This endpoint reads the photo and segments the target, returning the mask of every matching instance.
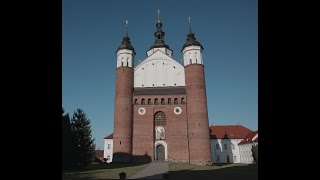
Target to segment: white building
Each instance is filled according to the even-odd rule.
[[[108,163],[112,162],[113,154],[113,134],[110,134],[110,135],[104,138],[104,158],[105,158],[109,159],[107,161]]]
[[[247,134],[253,132],[253,131],[241,125],[212,125],[214,126],[210,126],[211,142],[211,146],[212,162],[215,163],[241,163],[240,150],[238,144],[245,138]]]
[[[253,131],[241,125],[214,125],[209,127],[210,128],[211,148],[211,157],[213,163],[253,163],[253,159],[251,150],[252,144],[258,144],[258,131]],[[104,158],[108,159],[108,163],[112,162],[113,148],[113,134],[111,134],[104,138],[105,145],[104,146]]]
[[[251,148],[252,150],[252,145],[257,144],[258,144],[258,131],[257,131],[249,133],[239,144],[240,154],[240,162],[243,163],[254,163],[254,159],[253,158]]]

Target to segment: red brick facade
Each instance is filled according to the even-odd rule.
[[[186,99],[186,94],[173,94],[171,95],[142,95],[134,96],[133,100],[137,99],[138,100],[133,109],[134,113],[133,124],[133,156],[137,156],[146,155],[150,156],[152,160],[156,159],[154,150],[156,149],[155,144],[155,129],[154,116],[156,113],[161,111],[165,113],[166,119],[166,125],[161,125],[165,131],[165,140],[163,140],[167,145],[167,160],[171,161],[180,162],[189,162],[189,150],[188,146],[187,125],[187,115],[185,99]],[[182,110],[181,114],[174,114],[174,108],[179,106]],[[146,111],[144,115],[140,115],[138,111],[140,107],[144,107]],[[159,100],[158,104],[154,105],[154,101],[156,98]],[[145,104],[141,104],[141,99],[146,99]],[[172,99],[171,104],[167,104],[170,97]],[[174,100],[176,97],[178,100],[175,105]],[[148,104],[148,101],[149,97],[152,103]],[[161,104],[161,101],[162,97],[165,103]]]
[[[206,164],[211,162],[211,154],[210,135],[208,117],[207,103],[204,70],[204,66],[200,64],[192,64],[185,66],[185,74],[187,97],[187,106],[188,126],[189,142],[190,164]]]
[[[131,161],[132,147],[132,108],[133,110],[132,104],[133,82],[133,76],[134,70],[130,67],[120,67],[116,69],[115,100],[114,115],[114,126],[113,145],[114,143],[113,150],[114,155],[113,157],[113,161],[117,162],[127,162]]]
[[[167,93],[163,93],[166,88],[159,89],[148,94],[154,88],[141,88],[135,92],[133,86],[133,69],[129,67],[121,67],[116,69],[116,81],[115,102],[114,125],[113,162],[144,161],[152,161],[157,160],[156,151],[158,142],[165,143],[165,159],[172,162],[187,162],[193,164],[207,164],[211,162],[211,153],[206,94],[204,71],[204,66],[200,64],[193,64],[185,66],[185,71],[186,87],[167,87]],[[165,124],[159,125],[155,124],[155,113],[160,112],[165,118]],[[164,129],[165,139],[156,139],[156,128],[160,126]],[[175,113],[176,106],[182,109],[180,114]],[[154,92],[160,92],[164,95],[155,95]],[[142,112],[138,113],[140,108],[145,108]],[[178,93],[176,94],[168,93],[169,91]]]

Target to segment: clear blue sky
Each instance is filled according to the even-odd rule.
[[[113,132],[114,102],[116,51],[125,33],[125,20],[128,19],[129,23],[128,29],[131,42],[136,51],[135,64],[146,57],[146,52],[154,42],[153,34],[156,30],[157,9],[159,9],[165,35],[165,41],[173,51],[173,58],[177,60],[182,59],[181,48],[186,41],[188,30],[188,16],[191,16],[192,28],[196,38],[204,47],[203,55],[205,68],[206,83],[209,118],[209,124],[224,125],[241,124],[252,130],[258,130],[258,0],[186,0],[180,1],[164,0],[158,1],[152,0],[62,0],[62,105],[71,117],[76,108],[82,108],[91,121],[92,133],[98,148],[103,149],[103,138]]]

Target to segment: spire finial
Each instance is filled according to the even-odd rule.
[[[127,18],[125,22],[126,24],[126,37],[128,37],[128,22]]]
[[[189,33],[193,32],[191,30],[191,17],[190,16],[188,17],[189,23]]]
[[[158,8],[158,22],[160,22],[160,10]]]

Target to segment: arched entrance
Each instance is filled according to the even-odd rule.
[[[165,149],[163,145],[161,144],[159,144],[156,149],[157,153],[156,152],[157,156],[157,160],[160,161],[164,161],[165,159]]]
[[[167,143],[161,140],[157,141],[156,141],[154,145],[155,150],[154,153],[154,160],[159,161],[167,161],[168,155],[168,150],[167,152],[168,146],[167,148]]]

